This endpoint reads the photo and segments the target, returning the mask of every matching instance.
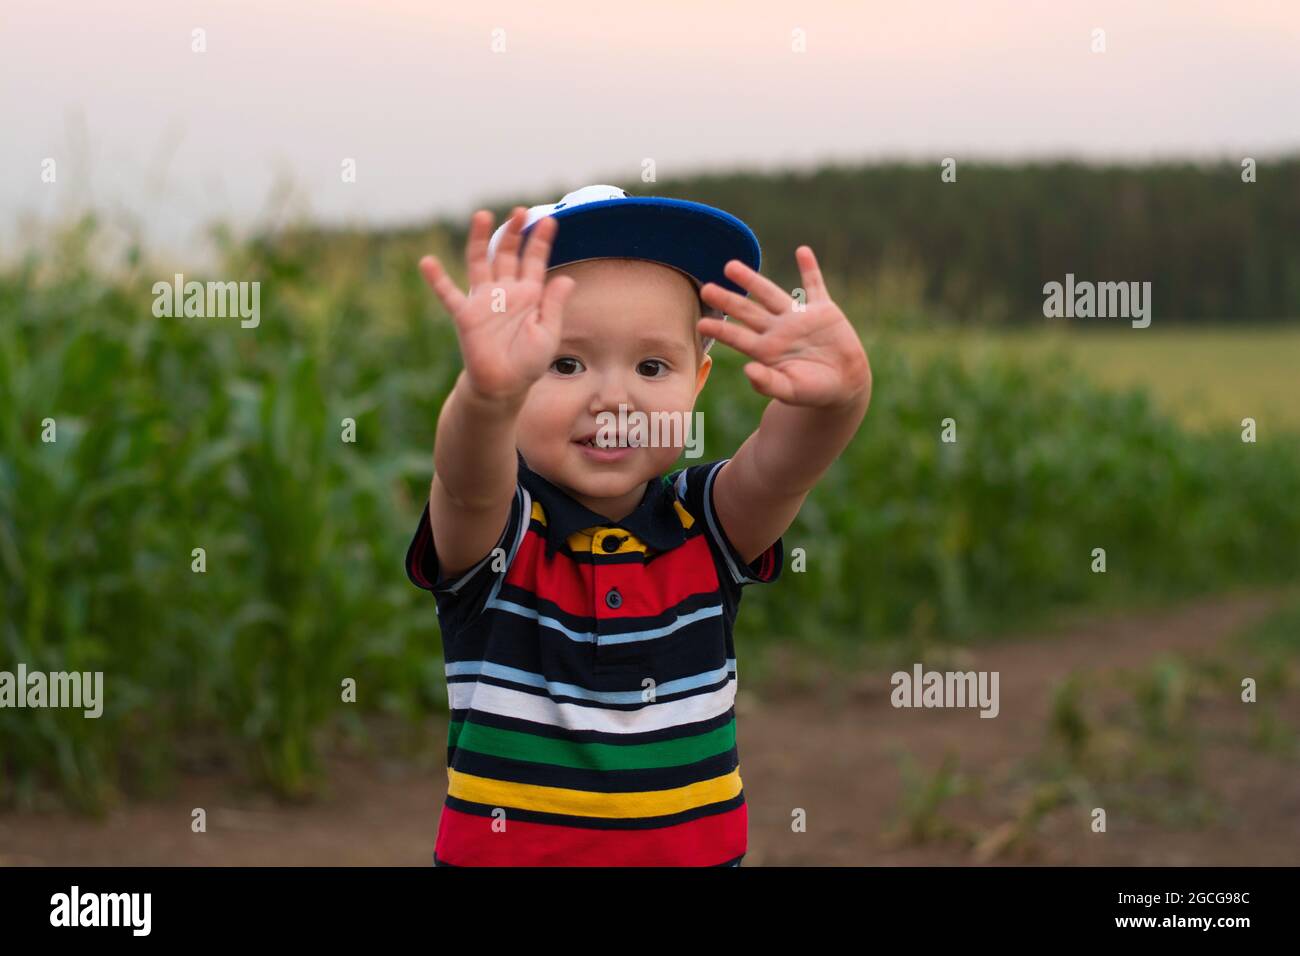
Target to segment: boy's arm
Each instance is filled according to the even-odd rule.
[[[444,576],[455,577],[482,559],[496,542],[508,517],[517,480],[516,423],[522,400],[484,398],[475,394],[466,383],[466,373],[462,371],[440,414],[435,438],[434,471],[429,498],[429,517],[435,551]]]
[[[758,428],[722,468],[715,479],[713,508],[728,538],[746,562],[752,562],[789,528],[807,495],[848,444],[866,413],[869,391],[841,408],[816,408],[789,406],[776,399],[768,404]]]
[[[772,398],[757,429],[720,470],[714,483],[713,508],[727,537],[746,562],[753,561],[788,529],[807,495],[853,437],[869,406],[872,379],[868,359],[856,331],[828,295],[811,249],[802,245],[796,252],[807,296],[805,308],[796,312],[794,300],[772,282],[736,260],[729,263],[724,273],[751,293],[749,299],[710,283],[701,288],[701,297],[742,324],[702,318],[699,331],[720,340],[754,359],[743,368],[756,390]]]
[[[465,571],[486,556],[505,528],[518,475],[515,425],[531,385],[548,370],[561,337],[563,306],[576,282],[569,276],[546,282],[546,268],[557,224],[553,217],[545,217],[536,224],[522,257],[519,252],[525,209],[515,206],[493,260],[487,258],[492,216],[482,209],[473,215],[467,246],[467,263],[471,289],[468,297],[462,294],[433,255],[420,260],[421,273],[451,314],[465,366],[440,413],[435,440],[434,472],[429,499],[429,520],[435,552],[444,578]]]

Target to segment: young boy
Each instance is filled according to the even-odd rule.
[[[732,631],[744,585],[776,581],[783,561],[782,537],[807,494],[851,439],[868,407],[871,385],[869,362],[853,327],[828,295],[811,249],[797,249],[805,305],[757,273],[760,246],[747,225],[719,209],[682,200],[630,196],[614,186],[587,186],[550,205],[515,210],[489,241],[490,212],[474,213],[467,248],[470,296],[463,295],[432,256],[421,260],[421,272],[453,317],[465,366],[439,415],[431,491],[405,561],[411,581],[436,595],[450,701],[448,788],[435,846],[435,865],[738,866],[747,848],[747,819],[735,735],[736,665]],[[664,474],[679,458],[682,446],[639,442],[634,417],[687,421],[710,372],[713,338],[750,356],[745,372],[756,391],[771,398],[759,426],[733,455]]]

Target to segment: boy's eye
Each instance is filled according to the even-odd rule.
[[[652,359],[646,360],[638,364],[638,372],[649,377],[661,377],[669,371],[667,364],[663,360]],[[662,368],[662,373],[656,373],[654,369],[657,366]],[[644,371],[647,367],[651,368],[649,372]]]
[[[555,359],[552,363],[551,368],[561,374],[574,374],[583,368],[582,363],[577,359],[573,357],[562,357]]]

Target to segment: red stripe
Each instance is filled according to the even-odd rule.
[[[535,594],[543,595],[565,612],[579,617],[590,617],[594,606],[601,618],[619,619],[658,615],[693,595],[716,592],[719,587],[715,566],[704,535],[697,535],[679,547],[655,557],[652,564],[628,563],[580,563],[558,550],[549,563],[544,558],[545,539],[537,530],[530,528],[521,545],[519,555],[507,571],[506,582]],[[608,608],[604,602],[604,594],[616,586],[624,599],[619,609]]]
[[[505,831],[498,832],[493,829],[494,818],[463,813],[448,806],[443,807],[435,848],[438,858],[452,865],[471,866],[706,866],[722,864],[747,852],[747,805],[743,803],[733,810],[666,827],[644,830],[601,830],[505,819]]]
[[[422,519],[420,525],[416,548],[412,557],[413,564],[412,568],[413,576],[421,586],[428,587],[429,583],[422,573],[422,564],[427,545],[431,538],[430,530],[426,522]]]

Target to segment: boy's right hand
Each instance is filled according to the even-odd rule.
[[[486,258],[492,228],[492,214],[484,209],[473,214],[466,252],[470,293],[465,297],[433,255],[420,260],[420,272],[453,317],[468,385],[478,397],[493,401],[520,402],[534,382],[547,372],[560,343],[564,304],[576,283],[572,277],[562,276],[546,282],[547,265],[557,222],[548,215],[535,224],[522,257],[518,253],[526,210],[518,205],[513,211],[492,262]]]

